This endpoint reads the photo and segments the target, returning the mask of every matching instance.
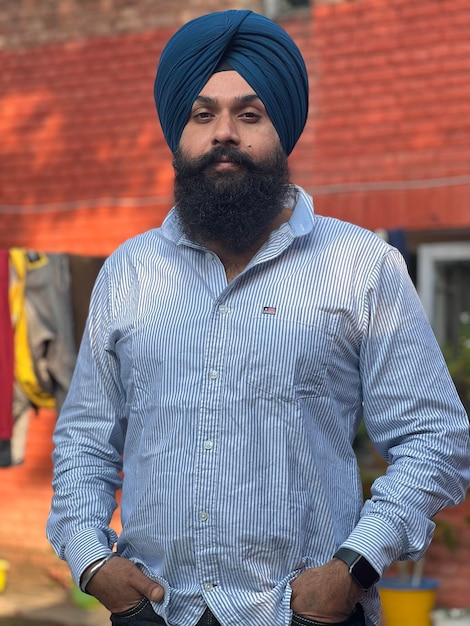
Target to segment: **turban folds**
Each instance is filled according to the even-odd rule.
[[[304,128],[308,110],[308,77],[304,61],[298,48],[290,36],[272,20],[248,10],[227,10],[199,17],[187,23],[172,36],[163,50],[158,66],[154,89],[155,103],[164,135],[171,150],[175,153],[195,100],[220,63],[226,62],[247,81],[262,101],[279,136],[283,148],[287,156],[292,151]]]

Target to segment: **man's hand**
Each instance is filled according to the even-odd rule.
[[[350,576],[347,565],[338,559],[333,559],[323,566],[306,570],[292,581],[291,609],[296,613],[309,619],[326,623],[332,623],[344,621],[350,616],[363,592]]]
[[[126,611],[136,606],[143,596],[155,602],[162,601],[165,592],[161,586],[144,575],[134,563],[127,559],[116,556],[108,561],[92,578],[87,586],[87,592],[94,596],[112,613],[118,613]]]

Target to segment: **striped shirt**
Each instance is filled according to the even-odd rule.
[[[89,563],[108,553],[118,536],[108,527],[124,472],[118,550],[166,589],[163,603],[154,603],[154,610],[176,626],[194,626],[207,605],[224,625],[287,626],[291,621],[290,583],[302,570],[326,563],[340,545],[362,552],[381,574],[397,557],[419,558],[431,539],[433,524],[429,519],[443,506],[461,500],[469,479],[468,422],[400,254],[373,233],[344,222],[314,215],[311,198],[299,188],[292,218],[274,232],[241,274],[228,284],[222,263],[211,251],[185,238],[172,211],[162,226],[129,240],[108,258],[96,282],[73,381],[55,432],[53,503],[47,533],[59,555],[68,561],[76,581]],[[352,443],[363,415],[371,440],[391,465],[388,475],[375,481],[372,498],[363,505],[361,479]],[[370,623],[378,623],[379,605],[375,588],[361,599]]]

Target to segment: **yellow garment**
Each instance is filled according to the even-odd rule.
[[[37,407],[48,408],[55,408],[55,398],[41,388],[36,376],[28,338],[28,332],[25,297],[26,276],[28,272],[48,263],[47,255],[37,253],[37,260],[32,261],[28,258],[27,251],[22,248],[14,248],[9,250],[10,262],[15,271],[10,284],[9,293],[10,307],[14,332],[14,372],[15,378],[32,404]]]

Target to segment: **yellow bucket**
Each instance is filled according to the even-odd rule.
[[[1,559],[0,560],[0,593],[3,592],[6,586],[7,576],[7,572],[9,569],[9,562],[5,560]]]
[[[431,613],[434,607],[437,584],[437,580],[424,578],[421,582],[419,586],[413,587],[409,584],[402,584],[399,579],[383,579],[379,584],[378,588],[381,600],[384,626],[431,626]]]

